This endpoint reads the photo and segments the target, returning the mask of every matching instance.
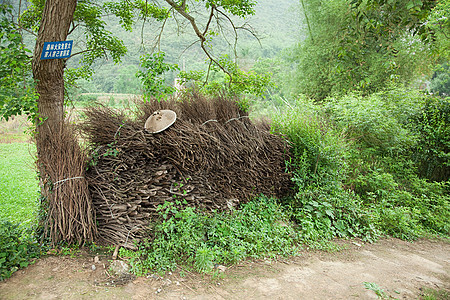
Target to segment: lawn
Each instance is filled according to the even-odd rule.
[[[39,192],[38,182],[36,178],[36,173],[34,167],[34,160],[35,146],[28,143],[12,143],[10,144],[0,144],[0,217],[8,219],[12,221],[28,225],[34,221],[37,204]]]

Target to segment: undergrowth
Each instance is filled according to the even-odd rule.
[[[450,184],[448,176],[450,168],[449,140],[450,120],[448,100],[431,97],[415,91],[392,89],[391,91],[364,97],[352,94],[334,99],[329,99],[322,105],[313,104],[309,99],[300,98],[295,106],[274,118],[273,131],[283,135],[291,144],[291,159],[285,163],[295,185],[296,195],[282,202],[292,211],[293,220],[299,225],[302,240],[313,245],[337,237],[358,237],[371,242],[384,234],[407,240],[413,240],[422,236],[448,236],[450,231]]]
[[[232,264],[247,258],[274,258],[278,256],[284,256],[295,255],[299,249],[297,245],[298,235],[288,221],[288,217],[274,199],[267,198],[263,196],[244,205],[240,209],[222,213],[206,214],[191,207],[177,208],[177,203],[167,202],[159,208],[161,220],[153,225],[151,232],[155,239],[139,243],[137,251],[132,251],[121,248],[119,256],[128,258],[135,274],[142,275],[152,271],[162,272],[175,269],[178,264],[202,272],[213,273],[215,265],[222,264]]]
[[[11,221],[0,220],[0,281],[10,277],[12,273],[31,264],[34,258],[40,257],[40,248],[33,236],[31,232],[16,224],[9,222]]]

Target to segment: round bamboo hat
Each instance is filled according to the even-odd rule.
[[[144,127],[147,130],[153,133],[158,133],[163,131],[172,125],[176,120],[176,114],[174,111],[170,110],[158,110],[153,113],[146,121]]]

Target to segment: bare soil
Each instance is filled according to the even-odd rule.
[[[101,256],[99,261],[94,261],[94,255],[84,254],[74,258],[63,256],[46,256],[27,268],[17,272],[9,279],[0,283],[0,299],[377,299],[375,292],[365,288],[364,282],[373,283],[382,288],[387,296],[398,299],[420,299],[425,289],[431,289],[450,292],[450,241],[422,239],[412,243],[394,239],[386,239],[373,244],[365,244],[359,241],[337,241],[345,249],[334,253],[304,250],[300,256],[283,260],[271,261],[267,260],[249,261],[229,267],[222,273],[215,277],[196,274],[186,270],[181,270],[161,276],[154,274],[146,277],[120,276],[112,277],[107,270],[111,257]]]

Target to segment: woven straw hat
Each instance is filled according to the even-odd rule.
[[[169,127],[175,122],[176,118],[176,114],[174,111],[170,110],[158,110],[153,113],[146,121],[144,127],[147,130],[153,133],[158,133],[163,131]]]

